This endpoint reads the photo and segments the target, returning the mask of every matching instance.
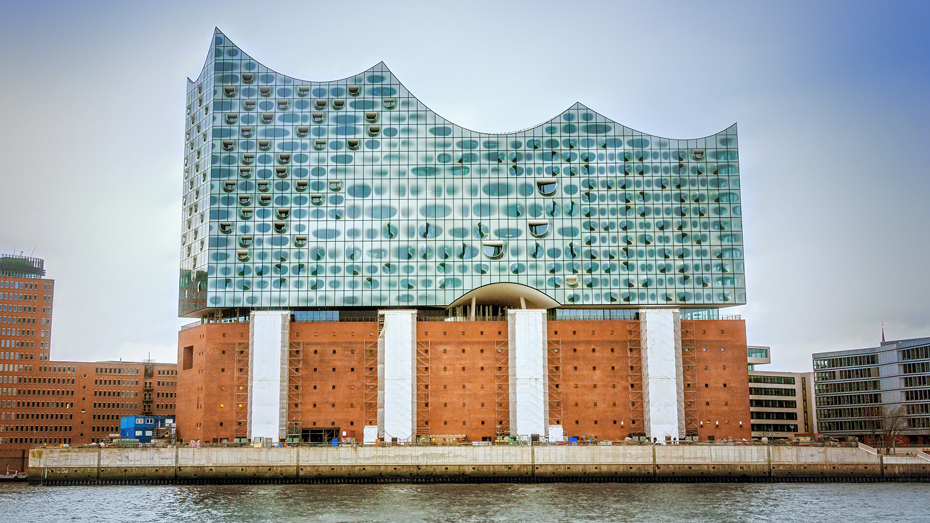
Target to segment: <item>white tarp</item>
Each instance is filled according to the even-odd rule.
[[[548,426],[548,392],[546,311],[532,309],[508,310],[509,348],[510,420],[511,435],[521,437],[537,434],[546,437]]]
[[[399,441],[411,441],[415,438],[416,420],[416,386],[415,382],[416,348],[416,310],[411,310],[380,311],[384,318],[383,335],[379,341],[379,372],[379,392],[383,391],[383,401],[379,401],[384,407],[379,419],[379,430],[387,442],[395,438]]]
[[[363,429],[363,444],[375,444],[378,437],[378,427],[375,425],[366,425]]]
[[[248,434],[249,439],[261,438],[276,442],[286,437],[287,403],[287,355],[289,340],[289,311],[256,311],[251,313],[250,328],[249,365]]]
[[[680,346],[676,347],[676,321],[677,310],[641,310],[643,392],[645,433],[651,439],[655,438],[662,444],[666,437],[679,438],[685,436],[680,426],[679,379],[681,363]]]
[[[548,435],[548,442],[554,442],[563,441],[565,440],[563,426],[561,425],[550,425]]]

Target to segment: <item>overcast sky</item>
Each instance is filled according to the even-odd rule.
[[[888,339],[930,336],[930,30],[930,2],[613,2],[609,1],[325,2],[9,2],[0,5],[0,250],[44,257],[49,276],[56,280],[52,359],[111,359],[176,361],[177,327],[192,320],[176,318],[186,78],[199,76],[215,25],[253,58],[282,73],[307,80],[339,80],[383,61],[414,94],[443,117],[473,130],[496,132],[522,129],[551,118],[578,101],[619,122],[646,133],[676,138],[704,137],[738,122],[749,305],[724,311],[746,318],[749,343],[773,347],[773,370],[811,370],[810,353],[877,345],[883,320]]]

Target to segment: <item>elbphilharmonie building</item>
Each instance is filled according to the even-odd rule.
[[[718,308],[746,303],[736,125],[701,139],[668,139],[632,130],[577,102],[548,121],[516,132],[495,134],[473,131],[447,121],[412,95],[383,63],[338,81],[304,81],[275,72],[253,59],[217,30],[201,75],[187,84],[179,315],[198,318],[201,324],[250,323],[250,391],[246,426],[253,427],[253,403],[259,404],[255,375],[269,343],[281,354],[264,369],[273,374],[287,356],[290,324],[370,320],[379,323],[378,335],[383,340],[393,317],[404,316],[402,332],[421,321],[510,321],[526,315],[530,322],[516,333],[539,331],[528,352],[539,369],[526,379],[538,379],[535,392],[544,393],[546,321],[645,321],[654,314],[671,366],[681,345],[681,321],[719,319]],[[409,390],[416,391],[416,341],[408,334],[399,342],[403,347]],[[681,356],[664,390],[674,404],[683,403]],[[391,400],[382,377],[378,434],[384,438]],[[547,434],[544,400],[540,399],[531,433]],[[263,397],[273,406],[287,394],[287,375],[278,375],[276,400]],[[684,417],[675,413],[674,428],[662,433],[685,437]],[[405,398],[408,428],[415,426],[416,401]],[[379,350],[382,358],[397,359],[390,339]],[[286,434],[287,412],[269,421]],[[270,339],[257,332],[256,322],[266,321]]]

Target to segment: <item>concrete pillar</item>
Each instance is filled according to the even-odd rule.
[[[262,439],[277,442],[286,437],[288,371],[289,325],[290,313],[286,311],[252,311],[250,322],[249,367],[249,382],[247,435],[250,440]]]
[[[643,400],[645,432],[647,437],[663,443],[666,437],[675,438],[684,438],[684,427],[683,382],[681,353],[680,316],[677,310],[664,309],[662,310],[640,310],[642,346]]]
[[[378,435],[386,441],[396,438],[400,442],[414,441],[416,431],[416,310],[388,310],[378,312],[383,318],[383,327],[378,339],[378,369],[379,391],[378,414]]]
[[[508,345],[509,373],[510,424],[511,435],[518,437],[528,437],[534,434],[547,437],[548,421],[548,387],[546,310],[510,309],[508,315],[509,347]]]

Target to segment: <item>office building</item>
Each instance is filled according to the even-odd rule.
[[[793,438],[799,434],[810,435],[816,433],[816,411],[813,404],[813,373],[799,373],[756,370],[754,366],[771,363],[770,347],[749,346],[747,351],[750,364],[749,375],[749,388],[751,427],[753,439],[783,440]]]
[[[884,341],[877,347],[812,354],[819,431],[826,436],[841,437],[856,437],[871,444],[882,442],[889,444],[891,436],[896,436],[900,443],[927,444],[930,440],[930,338]]]
[[[507,134],[476,133],[447,121],[416,99],[382,63],[340,81],[306,82],[268,69],[216,30],[201,74],[188,82],[185,132],[179,313],[198,320],[179,334],[179,432],[181,439],[287,439],[338,426],[367,441],[462,435],[467,438],[593,436],[617,439],[633,435],[663,441],[692,436],[749,439],[744,324],[720,315],[719,308],[746,303],[736,125],[703,139],[677,140],[644,134],[617,123],[578,103],[539,126]]]
[[[41,445],[69,445],[97,443],[119,433],[120,417],[129,414],[173,414],[176,402],[177,364],[159,364],[152,362],[83,362],[51,360],[50,355],[55,282],[45,277],[44,261],[37,258],[5,254],[0,256],[0,357],[0,470],[25,470],[29,449]]]

